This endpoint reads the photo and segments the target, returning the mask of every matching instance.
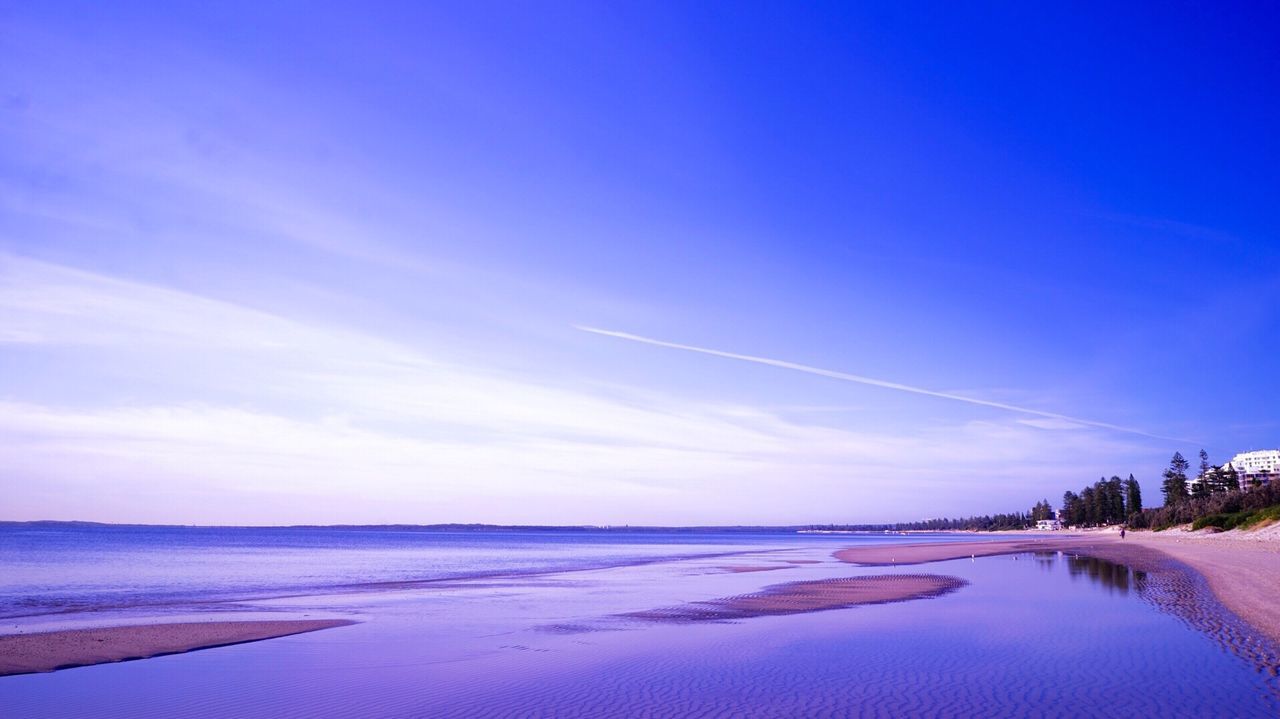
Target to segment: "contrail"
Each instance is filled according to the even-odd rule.
[[[645,344],[749,362],[817,375],[839,380],[895,390],[1041,417],[1061,420],[1083,425],[1137,435],[1158,440],[1192,443],[1192,440],[1162,436],[1132,428],[1050,412],[943,392],[857,375],[780,360],[736,353],[659,340],[628,333],[578,325],[574,328],[586,332]]]

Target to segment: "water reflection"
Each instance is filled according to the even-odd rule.
[[[1065,557],[1069,574],[1073,578],[1086,577],[1103,586],[1110,592],[1127,595],[1131,587],[1140,592],[1146,588],[1147,572],[1134,569],[1127,566],[1092,557],[1067,554]]]
[[[1033,559],[1037,566],[1047,571],[1055,571],[1061,561],[1065,563],[1068,574],[1073,581],[1086,578],[1106,589],[1108,593],[1127,596],[1131,590],[1142,592],[1147,587],[1147,572],[1133,569],[1128,566],[1093,557],[1055,551],[1053,552],[1038,552],[1033,555]]]
[[[1083,578],[1100,586],[1109,594],[1126,597],[1132,592],[1145,601],[1176,617],[1187,625],[1207,635],[1227,651],[1251,663],[1256,670],[1273,677],[1280,675],[1280,648],[1221,605],[1213,595],[1202,577],[1179,563],[1163,559],[1154,573],[1095,557],[1058,551],[1033,553],[1032,561],[1045,572],[1055,572],[1063,563],[1072,582]]]

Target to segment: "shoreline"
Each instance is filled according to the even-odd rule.
[[[1147,531],[1131,532],[1125,540],[1163,553],[1191,568],[1203,578],[1218,601],[1273,641],[1280,644],[1280,604],[1277,600],[1277,590],[1280,586],[1280,542],[1234,533],[1200,534],[1177,530],[1167,530],[1159,533]]]
[[[147,624],[64,630],[19,634],[0,635],[0,677],[53,671],[77,667],[149,658],[259,641],[355,624],[351,619],[307,620],[221,621]]]
[[[1176,573],[1175,565],[1194,575],[1208,589],[1208,597],[1191,597],[1202,604],[1207,599],[1217,603],[1276,645],[1280,645],[1280,604],[1275,601],[1276,587],[1280,587],[1280,542],[1252,539],[1246,536],[1207,535],[1168,530],[1164,532],[1132,531],[1122,541],[1118,532],[1094,532],[1058,537],[1038,535],[982,542],[964,541],[878,546],[837,550],[832,556],[844,562],[869,566],[922,564],[949,560],[1052,551],[1066,551],[1152,573]]]

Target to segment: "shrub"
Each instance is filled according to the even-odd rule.
[[[1213,514],[1195,519],[1192,525],[1192,530],[1198,530],[1207,527],[1214,527],[1224,530],[1252,527],[1262,523],[1280,519],[1280,504],[1262,509],[1220,513]]]
[[[1275,505],[1254,512],[1241,526],[1247,528],[1270,522],[1280,521],[1280,505]]]
[[[1199,530],[1208,527],[1214,527],[1223,530],[1228,530],[1233,529],[1240,525],[1242,521],[1252,514],[1248,512],[1239,512],[1235,513],[1223,513],[1215,514],[1195,519],[1192,525],[1192,530]]]
[[[1274,482],[1261,487],[1243,490],[1235,490],[1214,494],[1208,497],[1186,499],[1172,506],[1148,509],[1130,516],[1129,525],[1136,528],[1148,527],[1157,531],[1181,524],[1193,523],[1193,527],[1215,526],[1227,529],[1237,526],[1250,526],[1259,522],[1280,519],[1280,515],[1253,516],[1259,511],[1280,505],[1280,482]],[[1230,527],[1222,527],[1227,522],[1236,522]],[[1227,519],[1236,515],[1248,515],[1233,519]]]

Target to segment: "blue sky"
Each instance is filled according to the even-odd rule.
[[[1275,341],[1280,332],[1280,93],[1276,11],[1263,7],[980,4],[372,4],[86,4],[6,3],[0,8],[0,460],[4,518],[206,523],[477,522],[641,524],[865,522],[1015,510],[1110,474],[1136,474],[1152,501],[1169,454],[1206,448],[1218,463],[1235,451],[1280,445]]]

